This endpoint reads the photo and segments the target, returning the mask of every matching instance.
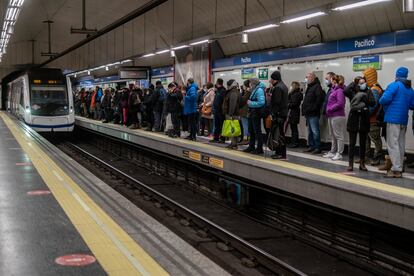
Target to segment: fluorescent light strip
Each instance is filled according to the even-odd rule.
[[[249,33],[263,30],[273,28],[280,26],[276,24],[269,24],[267,25],[262,26],[249,29],[245,30],[244,32],[245,32]]]
[[[21,6],[23,5],[24,1],[25,0],[12,0],[8,1],[7,9],[5,13],[5,17],[3,21],[2,31],[0,37],[0,57],[4,54],[6,53],[6,49],[11,37],[11,33],[13,33],[14,29],[13,25],[14,26],[19,15],[21,11]]]
[[[207,39],[205,40],[204,40],[196,42],[191,43],[190,45],[193,45],[191,46],[202,44],[207,43],[210,41]]]
[[[188,48],[190,46],[188,45],[180,45],[182,46],[178,46],[171,49],[176,50],[177,50],[185,48]]]
[[[332,9],[332,10],[337,11],[341,11],[356,8],[383,2],[387,2],[391,0],[365,0],[367,1],[362,1],[351,4],[346,5],[337,7]]]
[[[150,57],[155,55],[155,53],[151,53],[147,54],[142,56],[143,57]]]
[[[319,11],[321,12],[317,12],[302,16],[297,17],[290,19],[285,20],[280,23],[287,24],[295,22],[312,18],[317,17],[323,15],[324,15],[327,13]]]
[[[169,49],[164,49],[166,50],[162,50],[155,53],[156,54],[161,54],[166,53],[170,51]]]

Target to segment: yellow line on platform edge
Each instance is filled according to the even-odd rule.
[[[0,115],[3,120],[24,151],[29,157],[34,166],[72,223],[95,256],[105,271],[110,275],[167,275],[169,274],[115,222],[52,160],[48,157],[34,141],[24,134],[24,133],[8,116],[1,112]]]
[[[351,184],[374,189],[409,197],[414,198],[414,190],[412,189],[396,186],[363,178],[356,176],[349,176],[334,172],[331,172],[315,168],[286,161],[274,160],[269,160],[263,157],[251,155],[246,155],[245,153],[238,151],[231,151],[231,153],[237,156],[270,164],[284,168],[300,172],[314,175],[326,178],[329,178]],[[216,150],[216,151],[229,153],[230,151],[226,149],[219,148],[215,146],[201,143],[197,143],[198,146],[207,150],[212,149]],[[171,139],[177,142],[175,139],[166,137],[157,133],[152,133],[144,132],[141,130],[135,130],[136,133],[142,133],[146,136],[151,136],[163,139]],[[194,142],[183,140],[179,140],[179,143],[187,145],[194,145]],[[223,156],[217,156],[217,154],[210,154],[218,158],[223,158]],[[200,150],[192,150],[196,152],[200,152]],[[90,123],[86,120],[83,121]]]

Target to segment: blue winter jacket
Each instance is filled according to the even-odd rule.
[[[101,102],[101,97],[102,99],[103,93],[102,88],[99,88],[96,94],[96,102],[100,102],[99,103]]]
[[[397,79],[396,81],[388,85],[387,89],[384,92],[379,102],[383,106],[385,113],[384,122],[389,123],[398,124],[407,126],[408,122],[408,117],[409,109],[414,109],[414,92],[411,86],[411,81],[404,79]]]
[[[249,97],[250,102],[248,105],[249,109],[250,108],[256,109],[264,107],[266,102],[265,97],[265,86],[264,84],[260,82],[252,92],[250,98]]]
[[[183,110],[184,115],[192,114],[197,112],[197,101],[198,95],[197,90],[198,92],[198,88],[197,84],[194,83],[187,87],[187,90],[184,102],[184,112]]]

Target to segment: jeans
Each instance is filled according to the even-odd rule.
[[[306,118],[308,130],[308,145],[311,149],[315,149],[320,150],[320,132],[319,119],[318,115],[313,117],[308,117]]]
[[[153,111],[154,121],[154,131],[161,131],[162,129],[162,110],[161,112],[159,111]]]
[[[221,138],[222,127],[224,122],[224,118],[225,118],[223,114],[219,113],[215,113],[214,116],[214,140],[218,140],[217,141]]]
[[[249,126],[248,119],[247,117],[243,117],[242,116],[241,121],[243,128],[243,133],[244,137],[242,138],[246,137],[249,137],[249,129],[248,124]]]
[[[291,132],[291,144],[294,145],[299,145],[299,137],[298,124],[292,124],[291,122],[290,126]]]
[[[122,119],[123,121],[122,123],[126,126],[128,123],[128,108],[124,108],[122,109],[123,111],[123,115]]]
[[[104,109],[105,121],[109,122],[110,120],[111,122],[111,108],[109,107],[105,107]]]
[[[388,153],[390,157],[392,164],[392,171],[398,172],[402,172],[404,158],[405,148],[405,141],[407,126],[397,124],[387,123],[387,145]]]
[[[187,114],[188,118],[188,122],[190,134],[189,137],[193,139],[196,139],[197,129],[197,125],[198,113]]]
[[[248,123],[248,127],[250,135],[249,146],[251,148],[255,148],[256,141],[257,139],[257,145],[256,149],[261,150],[263,149],[263,139],[261,127],[261,118],[259,117],[249,117]]]
[[[365,150],[366,144],[367,132],[355,132],[351,131],[353,132],[349,132],[349,157],[349,161],[350,165],[354,161],[355,147],[357,139],[357,135],[359,134],[359,142],[360,146],[359,151],[360,160],[365,160],[365,156],[366,148]]]

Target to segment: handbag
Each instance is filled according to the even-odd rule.
[[[202,110],[202,115],[209,116],[211,116],[212,112],[212,106],[207,106],[203,105]]]
[[[237,137],[241,135],[241,131],[240,124],[238,120],[224,120],[221,136],[226,137]]]

